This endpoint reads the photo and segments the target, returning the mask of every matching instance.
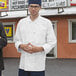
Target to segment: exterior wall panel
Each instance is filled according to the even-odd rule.
[[[57,55],[58,57],[56,58],[76,58],[76,43],[69,43],[69,39],[68,36],[69,38],[68,24],[68,19],[76,19],[76,16],[72,15],[73,16],[60,16],[52,17],[48,17],[49,19],[55,21],[55,20],[58,21],[57,26]]]

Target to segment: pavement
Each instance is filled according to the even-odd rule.
[[[76,59],[47,59],[46,68],[46,76],[76,76]]]
[[[50,59],[52,58],[46,60],[46,69],[45,76],[76,76],[76,59]],[[5,70],[3,71],[3,75],[1,76],[18,76],[18,71],[19,59],[17,58],[5,58],[4,61],[5,66]]]

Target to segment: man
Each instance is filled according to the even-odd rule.
[[[29,1],[28,5],[29,3],[28,9],[30,13],[30,14],[31,15],[26,18],[21,19],[18,24],[15,37],[15,45],[19,53],[20,51],[21,55],[20,62],[19,71],[19,76],[45,76],[45,66],[46,54],[50,52],[50,51],[56,44],[56,38],[53,30],[52,23],[51,24],[50,20],[44,18],[39,15],[39,11],[41,8],[41,0],[29,0]]]
[[[2,70],[4,69],[3,56],[2,50],[4,46],[5,47],[7,44],[7,40],[6,35],[4,29],[4,28],[1,22],[0,23],[0,76],[1,76]]]

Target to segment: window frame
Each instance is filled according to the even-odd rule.
[[[68,26],[69,38],[69,43],[76,43],[76,40],[72,40],[72,22],[76,22],[76,19],[69,19],[68,22]]]
[[[3,22],[3,26],[9,25],[13,25],[13,37],[12,38],[13,40],[8,40],[8,39],[7,37],[7,42],[10,43],[14,43],[14,38],[15,32],[15,26],[16,22]]]

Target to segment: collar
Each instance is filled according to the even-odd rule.
[[[40,15],[33,21],[31,19],[29,15],[28,17],[28,21],[33,22],[37,21],[38,20],[40,19]]]

